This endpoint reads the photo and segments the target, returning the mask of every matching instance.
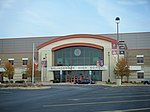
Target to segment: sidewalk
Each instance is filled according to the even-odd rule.
[[[150,85],[145,85],[141,83],[142,84],[136,84],[128,83],[124,83],[118,86],[117,84],[107,84],[103,82],[94,84],[81,84],[67,83],[57,83],[43,82],[37,82],[39,83],[35,83],[34,85],[23,86],[25,85],[19,86],[18,87],[16,83],[16,87],[14,83],[14,86],[9,85],[5,84],[0,84],[0,89],[47,89],[52,87],[50,86],[66,86],[64,85],[68,86],[66,85],[73,86],[78,86],[76,85],[81,86],[79,85],[86,86],[103,86],[118,87],[124,87],[139,86],[150,86]]]
[[[58,85],[87,85],[91,86],[98,85],[107,86],[118,87],[118,86],[117,84],[106,84],[106,82],[102,82],[94,84],[81,84],[67,83],[53,83],[47,82],[46,82],[39,83],[43,86],[47,86]],[[121,83],[123,84],[119,85],[120,86],[150,86],[150,85],[145,85],[141,83],[139,84],[125,83]]]

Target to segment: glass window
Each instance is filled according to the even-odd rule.
[[[22,65],[27,65],[28,61],[29,60],[22,60],[23,64],[22,62]]]
[[[137,59],[137,64],[143,64],[144,62],[144,55],[136,55]]]
[[[10,62],[13,66],[14,64],[14,60],[9,60],[9,64]]]
[[[11,63],[13,66],[14,64],[14,58],[10,58],[8,59],[9,63]]]
[[[144,57],[137,57],[137,62],[138,64],[143,63],[144,63]]]
[[[96,62],[99,58],[100,56],[103,60],[103,57],[101,49],[93,48],[94,47],[78,46],[73,46],[75,47],[71,47],[60,49],[56,51],[54,51],[54,65],[57,66],[68,66],[70,65],[75,66],[90,65],[96,65]]]
[[[27,74],[22,74],[22,79],[27,79]]]
[[[62,66],[63,64],[63,59],[62,58],[58,58],[57,61],[57,66]]]
[[[27,65],[28,63],[28,58],[22,58],[22,65]]]
[[[144,77],[144,72],[137,72],[137,78],[139,79],[143,79]]]

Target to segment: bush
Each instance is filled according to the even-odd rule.
[[[106,82],[106,84],[116,84],[116,82]]]
[[[5,83],[8,84],[9,83],[13,83],[13,81],[8,82],[10,81],[1,81],[1,83]]]
[[[59,83],[61,81],[57,80],[54,80],[53,83]]]
[[[18,80],[20,81],[15,81],[15,83],[24,83],[26,81],[22,80]]]
[[[138,82],[134,81],[133,80],[132,84],[136,84]]]
[[[122,81],[122,83],[128,83],[128,81]]]

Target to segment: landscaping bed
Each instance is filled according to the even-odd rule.
[[[43,84],[38,84],[24,83],[2,83],[1,85],[0,83],[0,88],[8,88],[13,87],[11,88],[16,87],[25,87],[23,88],[32,87],[41,87],[42,85]]]

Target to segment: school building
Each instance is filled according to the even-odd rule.
[[[35,78],[35,81],[39,81],[70,82],[74,82],[83,79],[88,79],[90,78],[95,81],[108,81],[109,78],[111,82],[116,82],[116,78],[113,72],[118,59],[116,34],[71,34],[73,35],[57,36],[34,37],[18,38],[4,38],[0,39],[0,80],[7,80],[7,77],[2,77],[2,73],[4,72],[4,66],[7,61],[11,62],[15,69],[14,74],[11,80],[15,81],[24,80],[30,80],[26,76],[26,72],[27,64],[32,58],[33,52],[32,48],[34,42],[35,45],[34,50],[34,55],[35,59],[38,63],[39,76]],[[142,81],[150,78],[150,43],[149,45],[150,39],[150,32],[139,32],[135,33],[119,33],[119,40],[124,43],[119,47],[126,50],[120,51],[119,58],[123,57],[126,58],[131,71],[131,75],[129,78],[130,81]]]

